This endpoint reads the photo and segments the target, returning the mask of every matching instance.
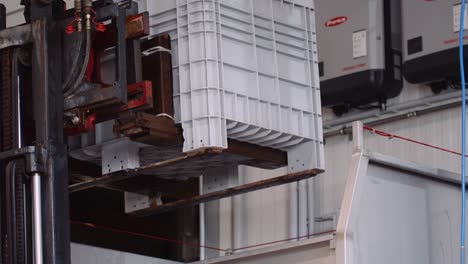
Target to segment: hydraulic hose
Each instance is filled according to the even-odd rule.
[[[75,0],[75,10],[79,15],[84,14],[84,18],[86,25],[83,34],[85,48],[84,59],[80,69],[78,75],[76,76],[77,67],[78,63],[74,63],[71,71],[67,77],[64,83],[63,88],[64,97],[66,98],[72,95],[77,90],[79,86],[82,82],[85,75],[86,71],[89,61],[91,46],[91,18],[89,10],[92,6],[92,1],[88,0],[80,1],[82,0]],[[82,31],[82,24],[83,18],[82,16],[78,22],[78,32]],[[77,54],[81,54],[82,49],[81,51]],[[77,77],[72,81],[75,76]]]
[[[64,92],[70,90],[71,84],[75,76],[75,79],[78,74],[78,65],[80,54],[82,54],[82,51],[86,49],[86,44],[85,33],[83,33],[81,39],[82,44],[79,46],[79,50],[78,54],[74,59],[71,66],[72,67],[64,82],[62,87]]]
[[[76,91],[83,80],[85,74],[88,66],[90,54],[91,46],[91,30],[86,29],[85,36],[86,47],[85,50],[85,57],[78,76],[70,87],[69,89],[65,89],[64,92],[64,97],[66,98],[72,95]]]

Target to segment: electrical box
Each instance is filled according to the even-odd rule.
[[[458,45],[458,39],[461,7],[460,0],[446,0],[442,1],[402,1],[404,49],[404,75],[407,80],[412,83],[428,83],[432,84],[433,88],[437,87],[437,83],[444,82],[456,82],[459,86]],[[467,14],[465,11],[465,30],[468,26],[468,21]],[[466,46],[468,37],[467,37],[465,32],[464,42]],[[465,60],[467,60],[468,54],[465,54]]]
[[[386,99],[397,96],[402,88],[401,57],[401,8],[399,0],[357,0],[353,1],[331,0],[316,0],[319,62],[319,71],[320,75],[322,104],[326,106],[359,106],[375,102],[385,103]]]

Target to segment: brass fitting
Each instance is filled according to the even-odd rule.
[[[91,23],[92,25],[91,20],[91,15],[90,13],[86,13],[85,19],[86,21],[85,20],[86,26],[86,30],[91,30],[92,28]]]

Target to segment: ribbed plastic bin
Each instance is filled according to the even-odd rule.
[[[172,40],[172,52],[174,68],[174,94],[176,121],[182,123],[185,141],[184,151],[205,147],[215,147],[226,148],[228,138],[279,149],[287,150],[303,142],[310,141],[315,143],[315,153],[322,153],[322,121],[316,47],[315,16],[313,1],[306,0],[139,0],[140,9],[150,11],[152,34],[170,33]]]

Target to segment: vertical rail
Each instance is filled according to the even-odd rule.
[[[42,147],[41,163],[45,165],[41,180],[42,223],[43,237],[43,262],[49,264],[70,264],[69,198],[68,189],[67,147],[64,145],[63,126],[62,56],[60,52],[55,52],[62,50],[63,27],[56,26],[53,20],[51,5],[44,5],[35,0],[31,0],[31,17],[33,32],[32,72],[33,94],[33,108],[35,124],[35,141],[37,145]],[[60,15],[58,10],[55,16]]]
[[[200,204],[199,208],[200,214],[200,244],[205,246],[206,242],[206,236],[205,209],[205,204]],[[200,247],[200,259],[201,261],[206,260],[206,253],[205,248]],[[199,176],[199,193],[203,195],[203,176]]]
[[[42,224],[42,215],[41,192],[41,175],[38,173],[34,173],[31,178],[32,206],[33,230],[33,254],[34,264],[43,264],[43,247]]]
[[[5,5],[4,5],[0,3],[0,31],[6,28],[6,10]],[[3,148],[2,143],[3,135],[3,131],[4,130],[0,129],[0,150],[4,149]],[[0,51],[0,69],[3,69],[3,65],[2,53],[4,53]],[[3,84],[2,75],[3,74],[0,74],[0,89]],[[0,109],[0,117],[3,116],[2,111],[3,111],[1,107]],[[1,88],[0,90],[0,99],[1,97]],[[5,166],[1,166],[2,168]]]

